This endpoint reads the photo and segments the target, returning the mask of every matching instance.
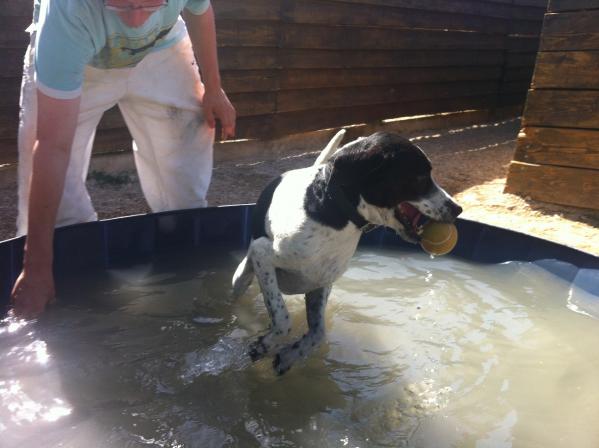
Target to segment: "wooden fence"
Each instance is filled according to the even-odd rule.
[[[216,12],[220,62],[223,84],[239,115],[237,137],[266,139],[306,131],[409,115],[473,109],[492,109],[504,106],[523,104],[532,74],[546,0],[212,0]],[[23,31],[30,21],[31,0],[9,0],[0,10],[0,162],[15,159],[20,75],[27,37]],[[104,116],[96,139],[95,152],[129,148],[129,136],[116,107]]]
[[[599,30],[599,0],[552,0],[543,27],[540,50],[537,61],[531,90],[529,94],[523,119],[523,128],[520,133],[514,160],[510,166],[506,190],[544,201],[587,208],[599,209]]]

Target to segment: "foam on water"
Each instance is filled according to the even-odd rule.
[[[328,334],[323,346],[281,378],[274,376],[268,359],[252,365],[246,355],[247,343],[267,328],[268,318],[256,285],[236,303],[228,298],[229,279],[241,254],[224,252],[208,261],[178,254],[168,265],[142,265],[72,282],[57,305],[35,323],[7,317],[0,326],[0,438],[2,447],[135,447],[160,446],[219,447],[223,446],[422,447],[599,446],[599,374],[599,292],[599,273],[554,261],[477,265],[447,257],[431,258],[419,254],[362,250],[354,257],[348,271],[333,289],[326,315]],[[305,330],[303,298],[296,295],[287,299],[296,338]]]

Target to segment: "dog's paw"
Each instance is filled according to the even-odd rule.
[[[278,375],[282,375],[288,371],[298,359],[302,357],[303,353],[298,348],[298,342],[294,343],[294,344],[287,346],[278,352],[275,357],[273,361],[273,368]]]
[[[288,371],[289,371],[292,365],[292,363],[288,363],[285,358],[280,354],[282,353],[278,353],[275,357],[273,361],[273,368],[276,374],[280,376],[284,374]]]
[[[268,347],[264,341],[264,336],[261,336],[256,340],[249,345],[249,349],[248,354],[252,361],[255,362],[263,358],[268,352]]]

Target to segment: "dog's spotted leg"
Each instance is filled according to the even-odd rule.
[[[247,290],[251,283],[254,275],[252,263],[248,259],[247,255],[241,262],[237,268],[234,274],[232,282],[232,298],[237,299]]]
[[[277,354],[273,362],[273,366],[276,372],[280,375],[286,372],[298,359],[307,355],[321,343],[324,337],[325,331],[325,323],[324,314],[327,300],[331,290],[331,286],[327,286],[310,292],[305,296],[307,319],[309,330],[302,338],[292,344],[285,347]]]
[[[278,340],[288,335],[291,329],[291,324],[289,314],[278,286],[274,263],[274,255],[272,247],[272,243],[267,237],[261,237],[251,243],[250,252],[250,258],[262,292],[265,304],[272,322],[271,327],[267,334],[260,337],[250,345],[249,355],[253,361],[260,359],[279,345]]]

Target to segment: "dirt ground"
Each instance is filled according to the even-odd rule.
[[[406,135],[423,148],[433,162],[435,179],[464,207],[463,217],[530,234],[599,255],[599,212],[595,211],[547,204],[503,192],[508,165],[513,155],[520,123],[518,119],[448,129],[416,132]],[[260,190],[273,178],[284,171],[310,165],[320,151],[300,151],[291,149],[285,154],[278,153],[276,158],[265,156],[242,161],[225,159],[216,163],[208,199],[211,206],[255,202]],[[92,171],[88,183],[92,199],[101,218],[106,218],[148,212],[134,171],[123,171],[117,174]],[[0,240],[13,237],[16,212],[16,180],[5,179],[0,185]]]

